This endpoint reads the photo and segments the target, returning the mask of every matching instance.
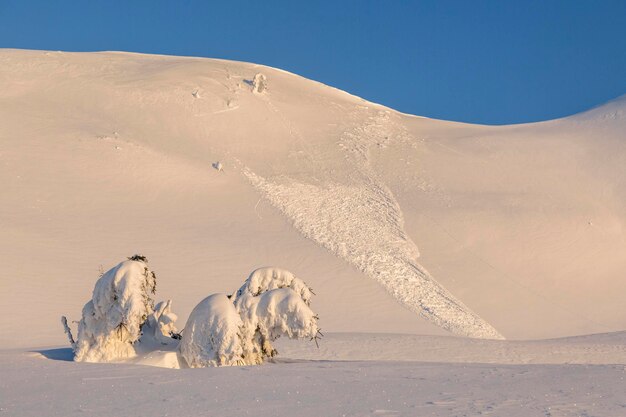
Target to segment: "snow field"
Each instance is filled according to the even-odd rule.
[[[626,257],[626,123],[624,98],[570,118],[534,124],[496,127],[468,125],[405,115],[292,74],[258,65],[217,60],[118,53],[72,53],[2,50],[0,56],[0,262],[3,266],[0,296],[0,415],[40,416],[43,408],[49,416],[90,415],[422,416],[622,416],[626,407],[624,333],[597,334],[578,338],[525,341],[486,339],[531,339],[623,330]],[[84,317],[106,334],[121,332],[125,339],[135,340],[137,317],[148,318],[144,341],[117,346],[86,331],[78,338],[125,361],[117,364],[75,364],[58,322],[59,315],[79,311],[97,276],[97,266],[136,250],[151,255],[160,274],[159,291],[173,298],[181,318],[229,335],[224,294],[189,314],[203,294],[226,293],[240,286],[241,273],[268,263],[282,265],[305,276],[317,294],[315,306],[326,335],[318,348],[309,339],[296,344],[274,339],[279,333],[307,338],[317,336],[317,320],[309,305],[309,289],[289,274],[266,268],[252,274],[237,299],[240,309],[257,323],[249,349],[267,359],[276,348],[282,354],[263,366],[169,370],[183,366],[170,333],[176,331],[170,303],[158,304],[151,313],[144,298],[125,297],[126,290],[115,293],[109,285],[116,281],[121,289],[142,289],[141,266],[128,264],[106,279]],[[198,337],[190,355],[210,363],[230,360],[222,342]],[[445,332],[431,322],[450,332],[482,339],[434,336]],[[263,284],[269,276],[283,282],[283,287]],[[110,301],[121,294],[122,305]]]
[[[53,417],[78,415],[109,416],[114,413],[142,416],[166,415],[213,416],[247,415],[276,417],[333,415],[360,416],[434,416],[447,417],[485,415],[508,417],[579,416],[614,417],[623,415],[626,399],[624,387],[625,362],[601,365],[542,364],[452,363],[464,348],[461,342],[471,340],[466,338],[442,338],[458,340],[458,344],[426,339],[420,344],[418,335],[412,350],[440,356],[431,363],[388,360],[383,362],[326,359],[304,360],[287,355],[279,362],[261,366],[171,370],[125,364],[79,364],[69,361],[71,356],[53,349],[36,352],[1,351],[0,408],[5,416],[41,416],[41,403],[46,402],[46,415]],[[369,358],[377,358],[383,353],[375,350],[384,346],[368,344],[376,335],[353,335],[342,346],[334,345],[338,357],[350,357],[351,349],[370,348]],[[557,360],[567,360],[578,341],[556,340],[544,347],[537,345],[531,350]],[[604,345],[606,350],[620,338],[599,336],[595,342],[593,336],[584,342],[588,347]],[[517,342],[476,340],[485,358],[495,352],[490,346]],[[409,348],[402,338],[386,335],[387,348],[393,349],[396,343]],[[603,351],[587,354],[591,361],[601,362]],[[331,341],[336,335],[326,335]]]
[[[156,268],[172,281],[164,285],[184,320],[200,294],[230,291],[242,272],[270,262],[307,275],[319,294],[317,304],[326,331],[348,330],[438,333],[424,318],[458,334],[479,337],[535,338],[620,330],[626,317],[620,296],[626,289],[621,273],[626,265],[624,230],[624,100],[620,100],[567,119],[529,125],[495,127],[467,125],[405,115],[290,73],[256,65],[216,60],[110,53],[79,54],[35,51],[2,50],[0,112],[6,122],[0,126],[0,176],[3,183],[0,252],[8,273],[1,281],[0,308],[6,335],[30,329],[18,339],[0,336],[6,347],[64,343],[56,330],[59,316],[73,310],[90,288],[97,266],[138,250],[160,260]],[[26,298],[54,313],[45,316],[18,302]],[[250,186],[242,166],[264,181],[263,189]],[[264,74],[266,89],[258,95],[252,89],[256,74]],[[359,317],[374,309],[378,314],[366,323],[357,323]],[[354,295],[351,305],[341,303],[347,292]],[[218,160],[224,170],[210,168]]]

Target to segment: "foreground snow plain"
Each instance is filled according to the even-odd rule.
[[[624,350],[626,243],[626,100],[622,98],[579,115],[543,123],[493,127],[447,122],[406,115],[289,73],[258,65],[217,60],[116,53],[76,53],[0,50],[0,260],[4,271],[0,278],[0,415],[101,415],[384,415],[625,416]],[[278,362],[257,367],[171,370],[139,365],[177,366],[173,351],[140,356],[133,364],[73,364],[59,320],[61,315],[77,321],[101,270],[138,251],[150,257],[161,299],[173,299],[180,328],[195,305],[210,293],[235,291],[249,271],[268,264],[284,267],[304,278],[317,293],[313,306],[326,335],[318,351],[312,344],[283,343]],[[450,333],[490,339],[506,337],[509,341],[448,337]],[[261,72],[265,76],[263,92],[252,84]],[[602,332],[579,338],[553,338]],[[521,342],[514,339],[553,339]]]
[[[455,337],[355,334],[329,334],[319,350],[309,344],[290,341],[279,346],[280,356],[276,362],[260,366],[173,370],[128,364],[82,364],[71,362],[71,351],[67,348],[30,351],[3,351],[0,355],[2,373],[0,405],[3,415],[20,416],[122,415],[137,416],[469,416],[485,415],[514,417],[555,416],[623,416],[626,412],[626,332],[578,338],[525,342],[472,340]]]

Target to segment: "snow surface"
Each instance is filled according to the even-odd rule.
[[[414,262],[417,250],[407,238],[402,228],[401,211],[386,189],[379,185],[369,184],[364,187],[349,187],[333,184],[323,187],[307,184],[294,183],[286,184],[272,184],[250,172],[246,172],[253,184],[263,192],[264,196],[294,221],[294,226],[306,236],[357,267],[382,283],[392,295],[412,310],[451,332],[472,337],[502,339],[501,335],[493,328],[445,290],[418,264]]]
[[[147,254],[162,279],[159,292],[176,301],[177,312],[183,321],[197,302],[208,294],[233,290],[246,272],[271,262],[303,275],[319,295],[315,306],[325,331],[347,331],[445,334],[435,324],[457,333],[481,337],[540,338],[622,330],[626,317],[621,294],[626,293],[626,235],[623,216],[626,211],[626,130],[622,99],[566,119],[526,125],[486,127],[411,117],[288,73],[257,65],[217,60],[116,53],[71,53],[1,50],[0,59],[0,177],[2,181],[0,259],[8,273],[1,277],[0,314],[4,319],[0,340],[7,347],[65,343],[57,328],[61,314],[75,321],[101,264],[104,268],[131,252]],[[262,72],[269,87],[263,94],[253,94],[247,82]],[[45,319],[31,304],[46,308]],[[225,171],[210,168],[218,160]]]
[[[453,337],[351,334],[327,334],[320,351],[314,350],[316,359],[299,354],[309,349],[310,343],[290,341],[284,344],[280,361],[260,366],[173,370],[124,364],[84,364],[72,362],[69,348],[0,352],[0,368],[3,376],[0,380],[0,408],[6,416],[40,416],[45,403],[45,414],[51,417],[81,415],[101,416],[120,415],[143,416],[328,416],[470,416],[485,415],[507,417],[581,416],[612,417],[622,416],[626,407],[626,357],[624,332],[590,336],[580,340],[567,339],[527,342],[481,340]],[[567,363],[585,359],[595,365]],[[385,349],[395,354],[380,361]],[[468,350],[466,341],[478,344]],[[427,357],[426,362],[413,359]]]
[[[572,339],[553,338],[624,330],[626,281],[626,101],[623,97],[579,115],[541,123],[494,127],[463,124],[406,115],[290,73],[258,65],[218,60],[119,53],[72,53],[2,49],[0,55],[0,259],[4,271],[0,278],[0,414],[25,416],[40,415],[43,402],[47,414],[134,415],[389,415],[616,416],[625,415],[623,335],[615,333]],[[143,366],[177,367],[176,347],[164,344],[159,352],[138,346],[131,364],[84,364],[53,360],[72,357],[69,348],[42,349],[37,346],[68,346],[58,319],[64,314],[73,328],[100,272],[129,253],[146,253],[159,277],[159,292],[174,300],[178,316],[184,320],[206,295],[238,289],[245,273],[266,264],[279,264],[305,278],[316,293],[315,308],[326,335],[318,351],[311,342],[293,345],[277,341],[280,362],[257,367],[170,370]],[[508,341],[442,337],[451,333],[482,338],[507,337]],[[256,75],[262,74],[263,92],[253,92]],[[520,342],[513,339],[552,339]]]

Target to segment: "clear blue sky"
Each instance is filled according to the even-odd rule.
[[[76,51],[116,50],[178,55],[213,57],[260,63],[285,69],[408,113],[452,120],[491,124],[515,123],[544,120],[576,113],[626,93],[626,0],[610,1],[442,1],[270,1],[203,1],[29,0],[0,0],[0,47]]]

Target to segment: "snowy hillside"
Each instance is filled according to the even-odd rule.
[[[66,343],[58,318],[63,314],[76,321],[99,273],[135,252],[149,256],[161,298],[174,300],[182,325],[193,307],[210,293],[233,293],[251,270],[267,265],[281,265],[305,279],[317,293],[315,308],[324,331],[465,335],[480,338],[528,339],[624,330],[626,315],[622,299],[626,289],[626,98],[619,99],[577,116],[543,123],[495,127],[461,124],[406,115],[290,73],[258,65],[218,60],[117,53],[76,53],[0,50],[0,229],[1,341],[3,347],[31,347]]]

